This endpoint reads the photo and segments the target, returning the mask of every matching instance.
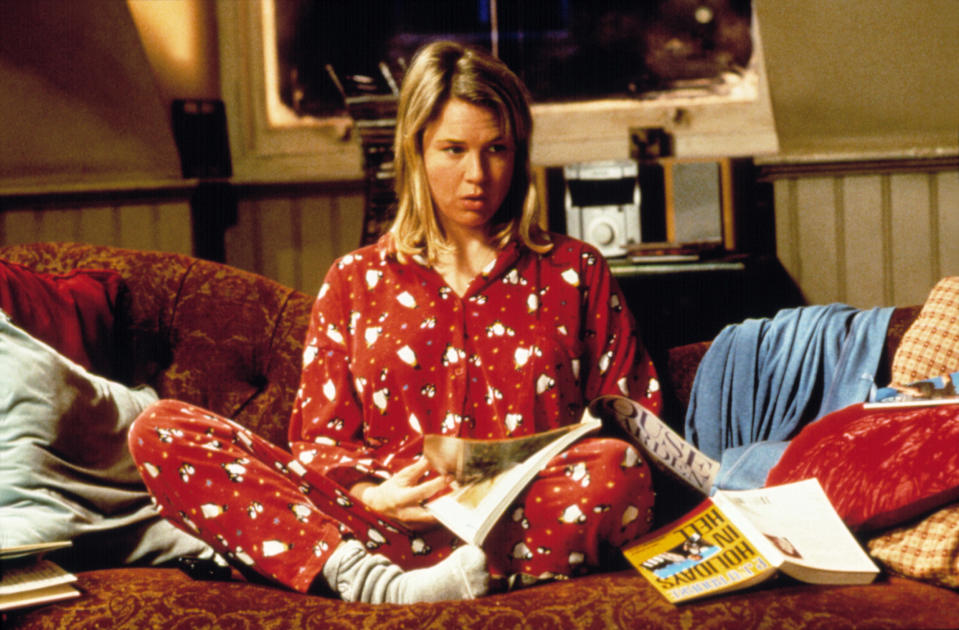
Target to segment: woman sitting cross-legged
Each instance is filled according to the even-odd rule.
[[[425,433],[489,439],[526,435],[578,422],[591,398],[605,394],[626,394],[658,413],[662,403],[654,369],[604,259],[590,245],[537,228],[538,211],[530,173],[531,116],[526,91],[516,76],[494,57],[456,44],[439,42],[422,49],[409,68],[401,90],[395,142],[398,210],[392,229],[377,242],[339,259],[329,271],[314,304],[305,345],[301,380],[289,426],[289,451],[271,444],[238,425],[187,403],[163,400],[142,414],[130,432],[130,448],[148,487],[166,517],[237,561],[298,591],[332,589],[348,601],[407,602],[474,598],[488,592],[491,578],[517,585],[578,575],[601,566],[604,550],[628,544],[650,528],[654,498],[649,470],[632,445],[611,437],[584,438],[553,459],[521,494],[480,547],[463,544],[422,506],[426,500],[449,487],[450,480],[432,471],[422,454]]]

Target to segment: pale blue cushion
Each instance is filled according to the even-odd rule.
[[[159,517],[143,485],[125,443],[129,426],[141,411],[158,399],[150,387],[130,388],[90,373],[17,327],[0,310],[0,547],[56,540],[75,540],[75,546],[86,544],[100,553],[108,548],[115,562],[163,562],[179,555],[203,554],[208,548],[202,542],[178,530]]]

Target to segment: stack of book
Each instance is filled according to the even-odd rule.
[[[33,606],[78,597],[81,593],[73,584],[78,578],[53,562],[42,557],[45,552],[70,546],[71,542],[51,542],[0,548],[0,563],[2,563],[2,576],[0,576],[0,611]]]

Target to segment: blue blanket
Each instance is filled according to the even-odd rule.
[[[805,425],[830,412],[867,399],[874,381],[893,307],[862,311],[842,304],[785,309],[770,319],[752,319],[724,328],[713,342],[698,368],[685,421],[686,438],[709,456],[721,461],[721,470],[713,487],[737,489],[763,486],[769,470],[778,460],[791,438]]]

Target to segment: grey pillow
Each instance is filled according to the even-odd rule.
[[[129,454],[126,439],[129,426],[141,411],[157,400],[157,395],[150,387],[131,388],[92,374],[19,328],[0,309],[0,547],[47,541],[75,540],[75,548],[89,541],[100,563],[165,562],[179,555],[206,555],[213,550],[199,540],[173,527],[158,515]],[[107,549],[111,558],[100,556]]]

